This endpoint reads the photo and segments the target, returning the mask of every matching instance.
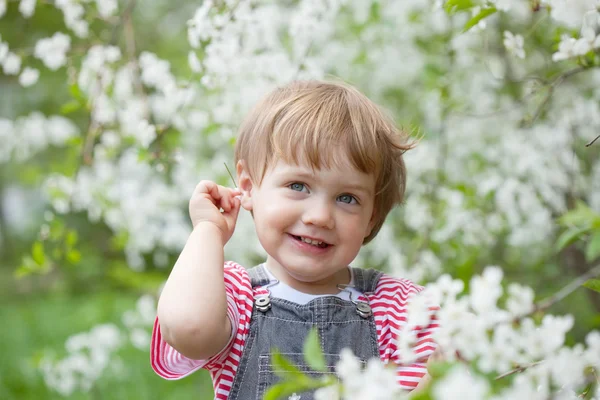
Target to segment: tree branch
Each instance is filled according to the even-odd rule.
[[[501,379],[517,373],[520,373],[530,368],[540,364],[544,362],[544,360],[540,361],[524,365],[518,366],[514,369],[504,373],[494,378],[495,380],[499,380]]]
[[[600,135],[597,136],[597,137],[590,142],[585,145],[587,147],[591,146],[593,143],[599,139],[600,139]]]
[[[535,305],[533,313],[539,311],[543,311],[547,309],[556,303],[560,301],[572,293],[581,286],[589,279],[596,277],[600,275],[600,263],[589,270],[584,274],[578,277],[571,282],[562,289],[550,297],[542,301]]]
[[[540,104],[537,108],[533,116],[527,125],[532,126],[539,117],[549,102],[556,88],[561,85],[564,81],[573,76],[590,68],[586,67],[578,67],[564,73],[560,75],[550,83],[548,87],[548,91],[546,95]]]
[[[132,12],[136,4],[136,0],[130,0],[127,5],[127,6],[123,12],[120,16],[119,22],[114,26],[112,31],[110,43],[112,45],[116,45],[118,38],[118,34],[121,29],[126,21],[130,18]]]

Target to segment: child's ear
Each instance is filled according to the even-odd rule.
[[[248,211],[252,211],[252,196],[253,183],[248,172],[246,168],[243,160],[239,160],[237,164],[236,168],[238,179],[238,186],[241,192],[241,206]]]

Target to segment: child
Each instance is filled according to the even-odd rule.
[[[188,203],[193,230],[160,295],[151,348],[151,365],[162,378],[179,379],[201,368],[210,370],[216,399],[262,399],[265,391],[278,380],[271,363],[271,352],[275,348],[303,371],[309,371],[303,360],[303,342],[311,328],[317,328],[326,361],[332,372],[342,349],[349,347],[362,362],[378,356],[385,363],[396,365],[398,385],[412,390],[426,373],[425,363],[435,348],[431,335],[435,322],[418,333],[419,341],[414,350],[421,358],[418,363],[404,364],[398,352],[397,333],[405,321],[405,303],[408,295],[423,289],[407,280],[394,278],[380,272],[348,267],[361,247],[375,237],[392,207],[402,201],[405,189],[405,169],[402,154],[412,146],[375,104],[355,89],[344,84],[309,81],[295,82],[273,91],[251,111],[242,126],[235,150],[239,189],[226,188],[209,181],[200,181]],[[233,262],[224,262],[223,247],[233,234],[240,206],[252,213],[258,238],[267,254],[266,262],[249,270]],[[313,399],[312,393],[303,393],[294,398]]]

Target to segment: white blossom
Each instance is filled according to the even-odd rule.
[[[130,333],[130,340],[133,346],[138,349],[145,351],[148,347],[150,345],[151,337],[149,333],[146,329],[134,328]]]
[[[64,144],[70,139],[78,135],[78,129],[76,125],[70,120],[62,116],[50,116],[47,120],[46,126],[46,130],[47,138],[48,142],[54,145],[59,146]]]
[[[328,387],[321,388],[316,391],[314,395],[315,400],[341,400],[338,388],[337,386],[326,386]]]
[[[5,15],[7,7],[7,0],[0,0],[0,18],[1,18]]]
[[[58,32],[51,36],[53,37],[41,39],[36,43],[34,51],[35,57],[39,59],[50,69],[54,71],[65,65],[67,59],[66,54],[70,48],[71,39],[68,35]]]
[[[360,362],[354,355],[351,350],[346,348],[340,352],[340,361],[336,365],[336,371],[338,375],[341,379],[350,381],[355,379],[361,374],[362,370],[362,366]]]
[[[9,47],[7,43],[4,43],[0,41],[0,64],[4,64],[3,63],[9,53]]]
[[[591,10],[595,9],[597,5],[596,0],[542,0],[542,3],[548,4],[551,8],[551,17],[558,22],[566,25],[571,28],[578,28],[585,14]]]
[[[117,0],[96,0],[96,6],[101,17],[106,19],[107,18],[111,16],[116,12],[118,8],[118,4]]]
[[[489,383],[482,378],[472,375],[464,366],[460,365],[455,367],[444,377],[442,381],[436,384],[433,390],[433,395],[436,400],[454,400],[459,398],[466,400],[478,400],[483,399],[487,396],[489,389]]]
[[[101,94],[95,98],[92,114],[93,119],[100,124],[109,124],[113,122],[116,118],[116,111],[114,106],[109,98],[105,94]]]
[[[202,72],[202,67],[201,63],[196,54],[193,50],[188,53],[188,63],[190,67],[190,68],[194,73],[198,73]]]
[[[155,126],[150,124],[146,120],[142,120],[137,127],[137,129],[133,132],[135,137],[143,148],[147,148],[153,142],[157,135]]]
[[[79,3],[74,0],[56,0],[56,7],[60,9],[63,13],[66,26],[74,32],[79,38],[87,38],[89,31],[89,25],[84,19],[85,10],[82,4]]]
[[[114,148],[118,147],[121,143],[121,139],[118,134],[114,131],[110,130],[107,130],[102,133],[100,137],[101,143],[108,148]]]
[[[514,317],[525,315],[533,310],[534,306],[533,302],[534,298],[534,293],[532,289],[516,283],[511,283],[508,288],[509,297],[506,302],[506,308]]]
[[[3,61],[3,72],[7,75],[17,75],[21,68],[21,57],[14,53],[10,52],[6,55]]]
[[[150,87],[154,87],[164,90],[175,86],[174,78],[170,72],[170,66],[167,61],[158,59],[153,53],[146,52],[142,52],[139,59],[140,65],[142,72],[141,78],[144,83]]]
[[[496,303],[502,294],[502,290],[499,285],[502,279],[503,273],[501,269],[497,267],[487,267],[482,276],[475,276],[471,279],[470,286],[470,305],[478,313],[483,314],[487,311],[492,310],[496,308]]]
[[[501,11],[505,11],[505,12],[510,10],[514,7],[519,6],[521,2],[518,0],[493,0],[489,1],[499,10]]]
[[[38,81],[40,73],[39,70],[33,68],[27,67],[26,66],[19,77],[19,83],[24,87],[28,87],[33,85]]]
[[[26,18],[30,18],[34,13],[37,0],[20,0],[19,6],[19,10],[22,15]]]
[[[524,42],[523,37],[519,34],[515,35],[509,31],[504,31],[504,42],[503,40],[504,45],[508,51],[510,53],[522,59],[525,58],[525,52],[523,48]]]

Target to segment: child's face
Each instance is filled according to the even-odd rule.
[[[267,264],[272,272],[292,286],[296,283],[326,285],[340,282],[332,282],[346,273],[342,272],[357,255],[365,237],[369,235],[373,225],[374,197],[375,185],[373,176],[359,171],[349,164],[342,167],[324,168],[313,171],[309,166],[288,164],[280,160],[265,174],[260,186],[253,185],[240,163],[238,170],[243,197],[242,204],[247,210],[252,210],[258,237],[268,256]],[[308,244],[300,238],[317,240],[323,244]]]

